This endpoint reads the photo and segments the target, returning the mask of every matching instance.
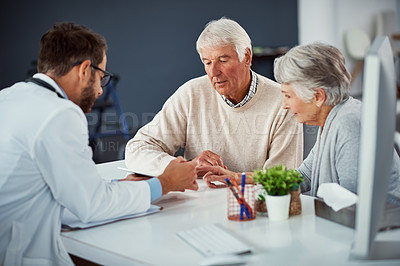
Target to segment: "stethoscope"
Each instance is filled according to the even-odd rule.
[[[65,97],[54,89],[51,85],[44,81],[40,79],[31,77],[31,78],[28,79],[24,81],[27,82],[31,82],[36,84],[40,86],[50,90],[56,93],[59,98],[65,99]]]

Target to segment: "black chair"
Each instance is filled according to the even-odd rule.
[[[126,143],[131,137],[129,127],[124,113],[122,109],[116,87],[117,82],[119,81],[119,77],[115,75],[110,82],[107,87],[103,88],[103,93],[95,102],[90,113],[86,115],[88,120],[89,132],[89,142],[94,154],[94,159],[97,163],[107,161],[102,158],[106,152],[111,153],[116,153],[118,154],[109,160],[123,159],[124,155],[124,148]],[[114,138],[112,137],[119,137],[119,139]],[[109,142],[111,138],[113,142]],[[109,140],[107,144],[107,139]]]

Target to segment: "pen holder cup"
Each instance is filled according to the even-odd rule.
[[[244,198],[250,209],[247,208],[245,204],[241,205],[230,188],[227,188],[227,203],[228,201],[227,210],[227,215],[229,220],[236,221],[247,221],[252,220],[256,218],[255,204],[256,194],[256,187],[250,184],[245,186],[244,194]],[[239,199],[241,194],[237,193],[239,197]],[[242,186],[239,186],[240,191]]]

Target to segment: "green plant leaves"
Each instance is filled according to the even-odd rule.
[[[293,169],[287,170],[284,165],[278,165],[272,167],[265,170],[255,170],[253,174],[253,179],[256,183],[261,184],[268,194],[274,196],[286,195],[291,191],[296,190],[300,185],[303,181],[303,178],[300,173]]]

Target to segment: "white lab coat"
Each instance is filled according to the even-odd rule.
[[[60,238],[62,208],[66,207],[83,221],[95,221],[127,214],[146,211],[150,206],[150,188],[146,182],[122,182],[110,183],[102,180],[92,160],[92,152],[88,144],[88,130],[86,117],[80,108],[69,100],[59,98],[54,92],[32,83],[20,82],[11,87],[0,91],[0,265],[72,265],[71,261]],[[36,73],[35,77],[45,80],[57,90],[61,91],[55,82],[46,75]]]

